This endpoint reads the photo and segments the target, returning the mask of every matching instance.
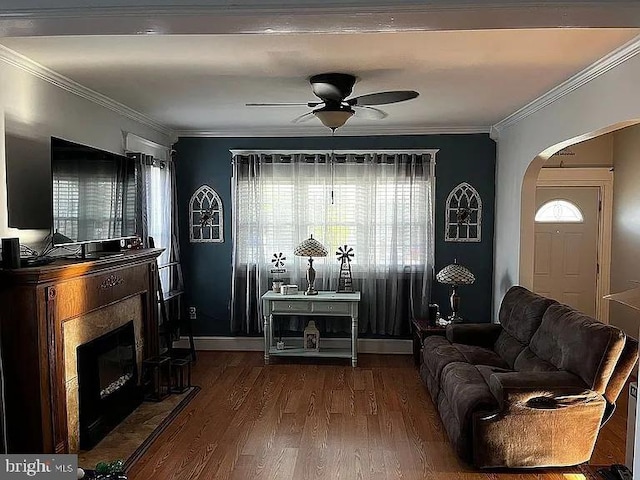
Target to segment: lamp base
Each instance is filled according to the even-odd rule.
[[[452,293],[450,297],[451,315],[447,319],[452,323],[462,323],[463,319],[458,314],[460,302],[460,297],[457,293],[457,285],[452,285]]]
[[[309,259],[309,263],[306,274],[308,283],[308,289],[303,293],[306,295],[317,295],[318,291],[314,289],[314,285],[316,274],[315,270],[313,267],[313,259],[311,256]]]

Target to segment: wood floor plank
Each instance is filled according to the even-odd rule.
[[[478,471],[458,459],[450,445],[437,411],[409,356],[360,355],[358,369],[343,362],[278,361],[275,365],[264,366],[260,352],[201,352],[193,371],[193,383],[202,386],[201,391],[177,417],[129,472],[130,480],[226,480],[327,480],[340,479],[385,480],[389,479],[416,480],[585,480],[576,468],[523,471]],[[623,463],[626,420],[626,389],[614,417],[603,427],[592,460],[593,464]]]

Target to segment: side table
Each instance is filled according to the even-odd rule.
[[[357,366],[358,317],[359,305],[361,298],[360,292],[340,293],[321,291],[316,295],[306,295],[302,293],[286,295],[270,291],[261,296],[264,319],[265,365],[268,365],[270,356],[334,357],[341,358],[350,358],[353,367]],[[321,348],[317,350],[305,350],[302,345],[298,346],[289,346],[282,350],[278,350],[273,344],[273,315],[326,316],[338,316],[351,318],[351,348]]]
[[[426,337],[433,335],[445,336],[446,328],[445,326],[441,326],[430,324],[427,318],[413,318],[412,323],[413,349],[414,362],[416,366],[420,366],[420,357],[423,343]]]

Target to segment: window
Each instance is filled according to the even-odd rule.
[[[218,194],[209,186],[203,185],[192,196],[190,202],[190,242],[223,242],[223,215],[222,202]]]
[[[542,223],[581,223],[584,221],[583,214],[577,206],[568,200],[556,199],[543,204],[537,211],[535,217],[535,222]]]
[[[232,200],[233,236],[233,258],[231,331],[249,333],[258,332],[262,329],[260,297],[272,286],[271,260],[275,252],[287,257],[284,281],[306,289],[307,258],[292,255],[296,247],[311,234],[328,249],[328,258],[316,258],[314,265],[317,274],[315,284],[317,290],[334,291],[338,286],[340,262],[335,253],[340,246],[353,247],[352,277],[354,289],[363,293],[360,309],[359,331],[401,336],[407,332],[406,318],[424,315],[430,298],[434,248],[433,209],[435,150],[423,151],[354,153],[336,152],[335,156],[326,153],[252,152],[234,155]],[[345,324],[338,318],[323,325],[328,331],[343,331]],[[303,330],[302,320],[291,318],[284,329]]]
[[[338,246],[347,244],[355,249],[352,265],[354,273],[366,265],[385,271],[392,267],[400,268],[426,264],[432,188],[428,168],[418,176],[407,175],[396,163],[373,164],[342,162],[332,165],[315,162],[273,163],[261,166],[259,186],[248,179],[239,179],[233,213],[241,220],[236,224],[239,242],[236,246],[240,259],[268,266],[274,252],[282,252],[292,260],[294,247],[311,234],[326,246],[332,257]]]

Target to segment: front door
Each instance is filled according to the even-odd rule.
[[[551,298],[575,308],[591,316],[596,317],[596,301],[598,266],[598,240],[600,193],[600,187],[538,187],[536,193],[536,206],[534,268],[534,291],[539,294]]]

